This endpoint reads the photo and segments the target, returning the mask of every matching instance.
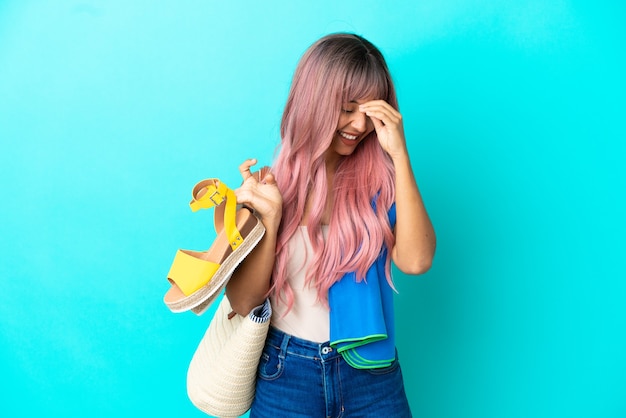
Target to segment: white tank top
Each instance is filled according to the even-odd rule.
[[[311,263],[312,248],[306,227],[300,225],[288,243],[289,259],[287,267],[288,281],[294,293],[294,303],[291,310],[285,315],[287,308],[286,303],[280,300],[274,294],[270,299],[273,311],[271,324],[284,332],[300,338],[319,343],[329,341],[329,309],[325,304],[318,300],[317,289],[313,286],[305,285],[305,278],[306,272]],[[323,226],[322,230],[325,237],[327,236],[328,226]]]

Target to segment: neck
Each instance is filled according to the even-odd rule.
[[[334,175],[340,162],[343,157],[336,153],[330,150],[326,152],[325,161],[327,175],[329,178]]]

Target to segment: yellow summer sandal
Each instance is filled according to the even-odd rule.
[[[235,269],[255,247],[263,237],[265,229],[262,223],[248,207],[241,207],[238,211],[235,193],[218,179],[208,179],[200,182],[193,188],[190,206],[193,212],[215,207],[214,224],[217,236],[210,248],[206,251],[178,250],[167,277],[172,286],[164,296],[164,302],[171,311],[176,313],[191,310],[198,315],[202,314],[219,295],[232,275]]]

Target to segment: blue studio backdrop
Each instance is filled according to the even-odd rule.
[[[383,50],[396,83],[415,174],[439,237],[434,267],[425,275],[410,278],[395,271],[399,351],[413,416],[433,418],[626,417],[626,272],[624,267],[625,201],[626,2],[613,0],[520,0],[290,1],[4,0],[0,2],[0,283],[0,363],[2,416],[101,417],[111,416],[202,417],[186,397],[185,378],[188,362],[212,315],[172,314],[162,302],[169,267],[177,248],[206,249],[214,236],[211,211],[192,213],[188,206],[192,186],[203,178],[218,177],[235,186],[240,182],[237,166],[249,156],[270,165],[279,139],[279,124],[292,73],[301,54],[314,40],[330,32],[349,31],[363,35]]]

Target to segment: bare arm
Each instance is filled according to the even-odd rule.
[[[363,103],[359,109],[372,119],[380,144],[392,159],[395,169],[396,206],[397,218],[395,230],[396,242],[391,254],[394,262],[399,269],[408,274],[420,274],[426,272],[431,266],[435,251],[436,243],[435,232],[421,197],[411,166],[406,145],[401,114],[382,99]]]
[[[396,207],[397,217],[395,230],[396,242],[392,252],[392,258],[399,269],[407,274],[421,274],[429,270],[435,253],[436,241],[434,229],[427,213],[417,186],[407,153],[403,156],[393,159],[396,170]]]
[[[255,307],[263,302],[269,289],[271,277],[274,265],[278,228],[280,224],[282,213],[282,197],[276,185],[275,179],[271,173],[260,172],[254,177],[250,172],[250,167],[257,162],[253,159],[244,161],[240,168],[244,181],[241,187],[235,190],[238,203],[246,204],[254,209],[266,228],[265,235],[258,245],[248,256],[235,271],[226,288],[226,293],[233,309],[237,313],[245,316]]]

